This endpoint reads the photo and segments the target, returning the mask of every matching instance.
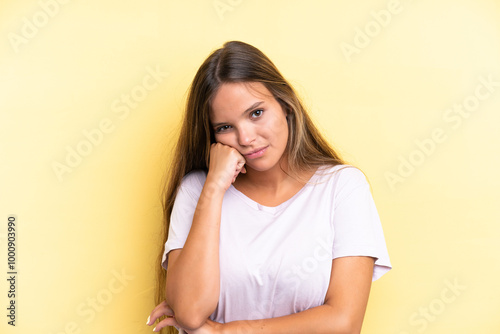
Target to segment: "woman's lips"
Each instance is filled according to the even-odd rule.
[[[248,154],[245,154],[244,157],[248,159],[252,159],[257,158],[263,155],[267,149],[269,147],[267,146],[262,148],[261,148]]]

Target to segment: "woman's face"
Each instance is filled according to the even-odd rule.
[[[287,144],[288,136],[288,129],[285,111],[274,97],[262,83],[254,82],[228,83],[222,84],[212,101],[210,119],[216,141],[234,148],[242,154],[246,161],[246,167],[259,171],[266,171],[276,166],[283,155]]]

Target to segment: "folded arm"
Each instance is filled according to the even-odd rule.
[[[216,308],[219,295],[219,239],[220,219],[222,198],[224,193],[206,183],[199,200],[189,234],[183,248],[172,250],[168,255],[168,264],[166,284],[166,300],[175,313],[177,322],[184,328],[192,329],[199,328]]]
[[[324,304],[298,313],[280,317],[258,320],[237,321],[221,324],[208,320],[200,327],[187,328],[177,318],[170,306],[165,302],[157,306],[151,314],[148,324],[152,325],[159,316],[166,315],[170,317],[160,322],[156,327],[156,332],[166,326],[175,326],[187,329],[188,334],[234,334],[238,333],[253,334],[281,334],[325,333],[332,334],[359,334],[361,329],[370,291],[374,265],[374,258],[363,256],[340,257],[332,261],[331,277]]]
[[[360,333],[371,286],[374,263],[374,258],[361,256],[357,257],[343,257],[333,260],[330,282],[324,305],[316,307],[290,315],[274,318],[259,320],[231,322],[217,326],[216,332],[223,334],[240,333],[252,334],[256,333],[263,334],[270,333],[277,334],[284,333],[289,334],[318,333],[327,333],[331,334],[340,333]]]

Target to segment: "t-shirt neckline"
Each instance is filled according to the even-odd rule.
[[[228,189],[236,195],[246,203],[253,208],[258,211],[265,212],[271,214],[276,214],[282,211],[292,202],[304,192],[306,188],[310,187],[315,180],[319,171],[323,169],[319,166],[314,174],[310,178],[305,185],[296,192],[293,196],[281,203],[276,206],[266,206],[261,204],[250,198],[243,193],[237,189],[231,184]]]

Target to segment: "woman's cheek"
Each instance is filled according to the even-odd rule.
[[[215,141],[222,144],[232,147],[236,149],[237,149],[237,146],[235,146],[233,138],[234,137],[232,134],[228,133],[226,134],[216,134],[215,137]]]

